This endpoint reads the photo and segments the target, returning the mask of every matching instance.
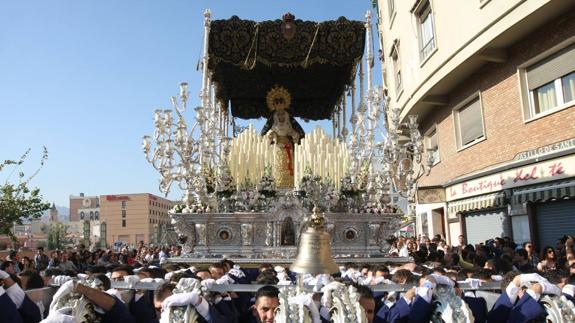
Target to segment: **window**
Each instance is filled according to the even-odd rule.
[[[473,144],[483,139],[484,135],[483,119],[480,98],[480,96],[475,96],[468,100],[467,100],[454,110],[454,116],[456,135],[457,145],[458,149],[464,148]]]
[[[83,220],[84,220],[84,212],[80,212],[80,219]]]
[[[416,14],[419,27],[418,27],[420,51],[420,61],[424,61],[429,57],[436,47],[435,45],[434,32],[434,25],[433,12],[429,1],[423,1],[418,7]]]
[[[122,209],[125,209],[126,207],[126,201],[122,201],[121,204]]]
[[[434,126],[433,128],[429,130],[427,134],[425,136],[425,148],[428,152],[428,153],[433,155],[433,165],[437,164],[440,160],[440,156],[439,152],[438,141],[437,128]]]
[[[93,221],[94,219],[94,212],[92,211],[90,211],[90,221]]]
[[[396,90],[396,97],[398,97],[402,90],[402,82],[401,69],[401,65],[399,57],[399,40],[395,39],[394,42],[390,55],[393,61],[394,77],[395,84]]]
[[[99,211],[95,211],[95,220],[99,220]]]
[[[526,119],[529,119],[557,111],[575,103],[575,66],[573,63],[575,60],[575,46],[572,45],[531,66],[526,69],[526,79],[529,102],[528,104],[529,108],[526,114]]]
[[[122,222],[122,227],[126,227],[126,211],[124,210],[122,210],[122,216],[121,214]]]

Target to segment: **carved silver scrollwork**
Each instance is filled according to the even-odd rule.
[[[380,228],[380,224],[378,223],[370,223],[369,226],[369,242],[368,242],[370,246],[377,246],[380,238],[379,236]]]
[[[545,295],[541,298],[540,302],[544,307],[547,313],[547,317],[546,318],[547,322],[558,323],[575,322],[575,307],[572,302],[568,300],[564,295],[558,296]]]
[[[187,224],[185,215],[178,213],[170,213],[171,222],[178,236],[178,241],[182,247],[182,255],[191,254],[196,244],[196,234],[195,223]]]
[[[335,232],[335,224],[333,223],[328,223],[327,226],[327,231],[330,235],[331,240],[332,244],[334,242]]]
[[[273,232],[273,224],[272,222],[268,222],[266,226],[266,234],[265,245],[268,246],[273,246],[274,235]]]
[[[467,304],[455,293],[455,289],[453,287],[445,285],[437,285],[434,291],[434,302],[436,305],[434,312],[433,312],[431,321],[436,322],[440,317],[444,322],[465,323],[473,322],[473,316]]]
[[[206,228],[205,224],[200,224],[196,223],[195,225],[197,236],[198,240],[197,238],[198,245],[200,245],[204,246],[207,244],[206,239]]]
[[[251,224],[241,224],[241,230],[242,244],[245,246],[251,246],[253,243],[253,225]]]

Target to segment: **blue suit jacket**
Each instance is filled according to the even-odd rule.
[[[384,305],[380,308],[375,317],[373,323],[391,323],[414,322],[429,322],[433,306],[417,295],[409,305],[402,296],[390,309],[388,306]]]
[[[218,303],[214,305],[210,304],[210,315],[211,317],[210,322],[217,323],[234,323],[238,322],[238,314],[236,310],[232,301],[230,300],[223,300]]]
[[[159,321],[156,316],[156,312],[153,306],[149,300],[148,295],[144,295],[136,301],[132,300],[129,305],[130,312],[134,318],[136,323],[158,323]]]
[[[0,323],[21,323],[23,322],[20,314],[16,306],[6,293],[0,296]]]
[[[41,315],[40,310],[36,304],[27,296],[25,296],[24,300],[21,307],[18,310],[22,319],[23,323],[36,323],[41,321]]]
[[[480,297],[476,298],[477,297],[472,297],[464,296],[463,299],[470,309],[473,314],[475,323],[485,323],[487,319],[487,313],[488,313],[486,300]]]
[[[498,299],[491,310],[487,315],[487,322],[494,323],[502,322],[506,322],[514,305],[509,298],[505,290]]]
[[[536,300],[526,293],[523,296],[512,309],[507,322],[520,323],[525,323],[530,322],[535,319],[545,315],[546,312],[542,306]]]
[[[545,310],[539,303],[528,294],[524,294],[522,298],[513,305],[505,292],[497,300],[492,310],[488,313],[487,322],[492,323],[500,322],[521,323],[529,322],[541,316],[545,315]]]
[[[129,311],[127,306],[124,303],[114,296],[115,302],[114,306],[102,316],[102,323],[135,323],[135,319]]]

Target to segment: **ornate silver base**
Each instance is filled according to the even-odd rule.
[[[301,209],[293,208],[280,208],[272,213],[210,213],[188,214],[170,214],[177,233],[181,238],[185,251],[182,256],[186,258],[216,258],[224,256],[236,259],[248,258],[253,259],[295,259],[301,227],[306,215]],[[385,239],[399,229],[401,214],[374,214],[326,213],[327,231],[331,234],[332,253],[335,258],[369,258],[385,256],[388,245]]]

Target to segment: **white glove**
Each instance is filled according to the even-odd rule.
[[[359,277],[362,276],[361,272],[350,269],[351,270],[347,270],[342,276],[343,277],[347,277],[353,281],[353,282],[357,282]]]
[[[171,272],[169,272],[165,274],[164,279],[168,281],[169,281],[174,274],[175,272],[173,271]]]
[[[380,284],[385,283],[385,277],[383,276],[379,276],[381,277],[374,278],[371,283],[372,285],[376,285]]]
[[[52,280],[54,285],[58,285],[58,286],[62,285],[66,282],[72,280],[72,277],[63,275],[57,275],[59,276],[55,276]]]
[[[75,285],[74,287],[74,282],[71,280],[69,280],[62,284],[58,290],[54,295],[52,301],[50,305],[50,312],[52,311],[59,300],[61,298],[73,292]]]
[[[503,276],[499,275],[493,275],[492,274],[491,279],[494,281],[498,282],[503,280]]]
[[[319,278],[318,279],[321,283],[321,285],[322,287],[326,285],[327,285],[333,281],[333,277],[332,279],[331,275],[325,274],[321,274]]]
[[[77,278],[81,281],[86,281],[89,277],[89,275],[81,273],[79,273],[78,275],[77,273]]]
[[[206,279],[201,281],[200,283],[203,291],[207,291],[211,289],[216,282],[215,280],[210,278],[211,279]]]
[[[18,309],[21,307],[26,295],[25,294],[24,292],[18,284],[13,284],[13,285],[6,289],[6,292]]]
[[[223,285],[231,284],[235,284],[235,282],[228,274],[224,275],[220,278],[216,280],[216,284],[220,285],[225,284]]]
[[[530,273],[528,274],[522,274],[520,275],[521,283],[522,286],[529,282],[540,282],[543,280],[547,280],[544,278],[536,273]]]
[[[539,282],[539,283],[542,287],[542,294],[550,294],[560,296],[561,294],[561,289],[557,286],[553,284],[546,280],[542,281]]]
[[[3,287],[1,285],[0,288],[0,296],[4,295],[5,293],[5,291]]]
[[[135,275],[128,275],[123,277],[125,282],[128,284],[129,288],[133,289],[140,280],[139,276]]]
[[[319,310],[313,300],[313,294],[301,294],[296,296],[288,298],[288,303],[289,305],[293,305],[306,306],[310,311],[313,323],[321,322],[319,311]]]
[[[322,294],[321,302],[322,306],[323,306],[329,309],[332,307],[332,295],[331,295],[333,291],[342,288],[344,288],[344,284],[340,283],[341,282],[334,281],[323,287],[322,292],[323,290],[323,296]]]
[[[416,289],[416,293],[428,303],[431,303],[431,300],[433,292],[434,287],[432,287],[426,286],[426,283],[425,282],[423,287],[417,287]],[[426,282],[433,284],[433,283],[426,280]]]
[[[575,295],[575,285],[567,284],[563,287],[562,292],[563,293],[569,295],[572,297],[574,297]]]
[[[60,309],[56,311],[51,311],[49,315],[43,320],[39,323],[76,323],[75,317],[71,315],[72,309],[71,307],[66,307]]]
[[[467,283],[469,283],[470,287],[475,290],[479,288],[482,284],[481,280],[474,278],[468,278],[464,281]]]
[[[506,291],[511,303],[514,304],[518,296],[518,293],[520,289],[521,288],[517,286],[512,282],[507,286]]]
[[[6,272],[2,270],[0,270],[0,279],[5,279],[10,277],[10,275]]]
[[[192,304],[194,307],[200,300],[200,290],[195,290],[188,293],[184,293],[174,294],[165,299],[162,303],[162,307],[164,310],[170,307],[179,306],[186,306]]]
[[[229,270],[229,274],[234,275],[236,277],[241,278],[245,277],[245,275],[243,271],[237,268],[233,268]]]
[[[430,276],[436,279],[437,284],[447,285],[451,287],[454,287],[455,285],[454,281],[449,278],[449,277],[441,275],[435,274],[431,274]],[[433,288],[435,287],[434,285]]]
[[[289,280],[284,280],[286,279],[278,281],[277,285],[284,286],[288,286],[292,284],[293,283]]]
[[[285,272],[285,268],[281,266],[277,265],[279,266],[275,266],[274,268],[274,271],[279,274],[280,273]]]
[[[177,284],[176,288],[180,290],[186,290],[192,287],[198,283],[198,280],[193,278],[181,278]]]
[[[526,293],[532,297],[535,301],[539,301],[539,300],[541,296],[540,294],[535,292],[535,291],[531,289],[527,289],[529,290],[526,290]]]

